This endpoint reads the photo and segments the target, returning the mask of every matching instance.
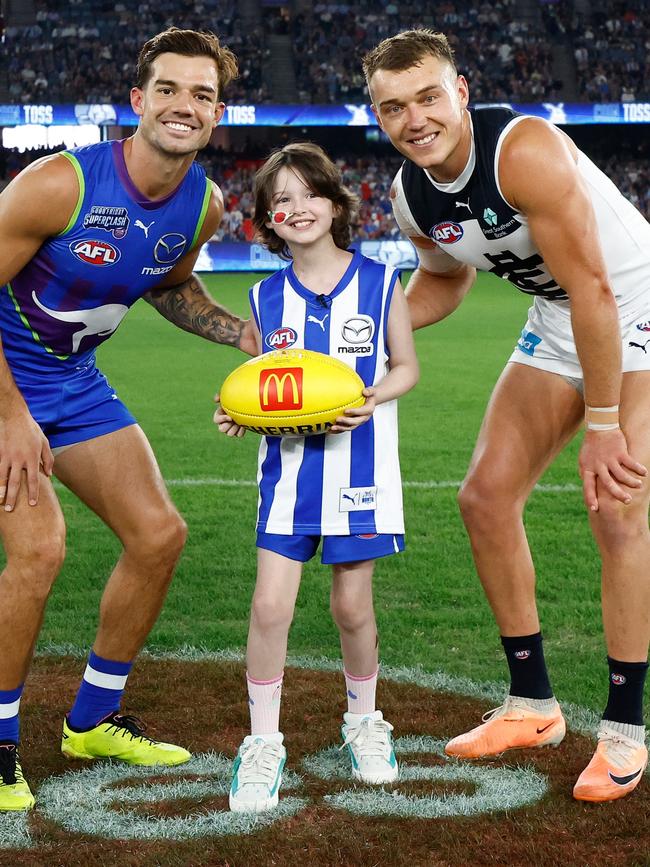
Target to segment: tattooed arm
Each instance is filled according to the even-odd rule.
[[[231,313],[212,299],[197,275],[191,274],[188,279],[171,288],[155,288],[142,297],[169,321],[186,331],[196,334],[214,342],[243,348],[241,342],[247,321]]]
[[[201,232],[193,249],[184,256],[158,286],[143,295],[144,299],[168,320],[183,330],[196,334],[213,342],[234,346],[251,355],[258,355],[255,333],[251,320],[244,320],[218,304],[210,295],[197,275],[192,272],[197,260],[201,246],[214,234],[222,216],[223,202],[219,188],[213,185],[213,193]]]

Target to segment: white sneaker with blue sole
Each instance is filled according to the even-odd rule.
[[[246,812],[257,813],[273,809],[278,805],[279,791],[282,779],[282,773],[286,760],[286,750],[283,744],[283,734],[278,733],[266,735],[251,735],[246,737],[239,748],[233,767],[233,777],[229,797],[230,810],[234,812]]]
[[[347,747],[350,755],[353,777],[362,782],[376,785],[394,782],[398,777],[399,770],[393,746],[392,736],[393,726],[384,719],[381,711],[377,710],[372,713],[366,714],[345,713],[341,733],[344,741],[341,749]]]

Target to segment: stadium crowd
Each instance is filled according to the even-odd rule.
[[[355,240],[393,239],[399,237],[399,231],[392,216],[389,194],[391,182],[401,162],[399,156],[361,156],[349,153],[336,159],[345,183],[360,199],[359,215],[354,234]],[[261,161],[257,159],[239,159],[232,154],[208,148],[198,158],[209,176],[219,184],[223,192],[226,206],[222,222],[215,236],[215,240],[236,241],[252,241],[254,234],[252,219],[253,205],[253,176]],[[650,163],[646,152],[635,154],[610,156],[594,159],[626,196],[650,221]],[[44,155],[46,151],[29,151],[21,154],[16,151],[0,149],[0,189],[31,161]]]

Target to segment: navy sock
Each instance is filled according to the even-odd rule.
[[[104,659],[91,651],[87,667],[74,704],[68,716],[68,723],[74,730],[86,730],[92,728],[101,720],[120,707],[121,699],[132,664]]]
[[[501,637],[510,672],[511,681],[510,695],[536,699],[548,699],[554,697],[548,676],[545,663],[542,642],[542,636],[539,632],[532,635],[517,637]]]
[[[14,690],[0,690],[0,742],[5,742],[9,741],[18,744],[19,740],[19,710],[20,700],[23,689],[23,683]]]
[[[646,676],[648,669],[648,662],[624,662],[618,661],[608,656],[609,676],[609,690],[608,703],[602,718],[606,720],[640,726],[644,725],[643,718],[643,693]]]

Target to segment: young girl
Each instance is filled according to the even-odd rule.
[[[235,761],[229,802],[231,810],[256,812],[276,807],[286,753],[279,727],[280,701],[288,635],[304,562],[313,557],[322,538],[321,562],[332,565],[331,611],[340,633],[348,706],[343,718],[342,737],[349,750],[353,778],[376,785],[397,780],[398,768],[392,745],[391,726],[374,705],[378,668],[378,645],[372,595],[373,560],[404,550],[403,517],[398,448],[396,399],[417,384],[418,368],[405,297],[394,270],[348,249],[356,199],[343,185],[338,169],[317,145],[295,142],[272,154],[256,176],[255,226],[269,250],[293,260],[289,266],[255,285],[249,293],[261,351],[269,351],[278,328],[295,336],[293,346],[334,355],[354,367],[366,385],[364,406],[346,411],[326,435],[262,439],[258,474],[260,493],[257,526],[258,568],[247,647],[247,677],[252,733],[243,740]],[[245,433],[219,408],[214,416],[220,430],[232,437]]]

